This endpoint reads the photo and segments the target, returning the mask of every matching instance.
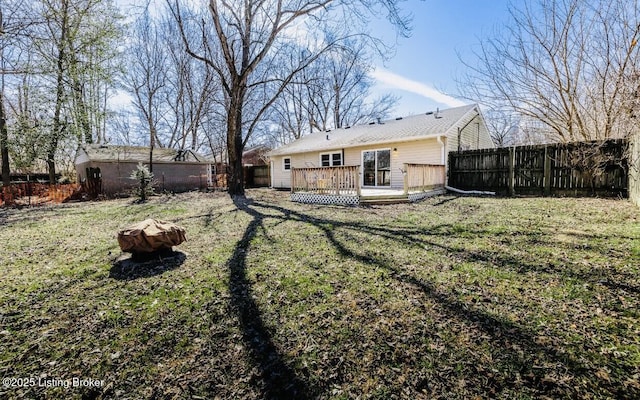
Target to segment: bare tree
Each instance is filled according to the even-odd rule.
[[[2,166],[2,170],[1,170],[3,186],[7,186],[10,185],[10,164],[9,157],[8,134],[6,119],[4,95],[5,88],[4,77],[4,72],[1,76],[0,89],[0,151]],[[2,11],[0,9],[0,29],[2,29],[3,25]],[[0,48],[0,52],[2,52],[3,48]],[[0,67],[4,70],[4,65]],[[4,60],[3,55],[0,59]]]
[[[0,2],[0,158],[2,166],[1,170],[2,182],[4,186],[8,186],[10,182],[9,132],[7,121],[6,99],[5,95],[6,85],[6,75],[13,75],[20,72],[19,62],[21,53],[20,54],[18,43],[23,39],[25,30],[29,28],[32,22],[25,11],[25,2],[22,0],[9,0]]]
[[[220,101],[215,89],[217,81],[212,70],[187,54],[183,41],[171,16],[161,12],[150,14],[148,7],[135,22],[128,50],[129,67],[123,73],[122,78],[123,86],[132,96],[140,125],[146,130],[150,149],[150,170],[153,165],[152,156],[154,147],[181,148],[189,148],[195,151],[211,143],[204,134],[203,125],[210,119]],[[125,136],[130,127],[122,119],[117,126],[124,129]],[[190,36],[189,41],[196,40]]]
[[[110,0],[39,0],[35,2],[28,2],[30,8],[23,11],[36,20],[31,29],[24,33],[24,51],[30,55],[30,67],[24,72],[33,76],[27,82],[48,90],[43,92],[44,100],[50,103],[41,117],[45,117],[51,121],[45,124],[49,127],[49,132],[43,145],[50,180],[54,182],[56,174],[56,160],[58,156],[66,157],[70,153],[60,145],[75,147],[80,141],[92,142],[98,134],[98,127],[91,124],[101,121],[97,114],[105,115],[104,110],[93,108],[90,97],[92,93],[87,89],[94,84],[109,82],[109,77],[113,75],[113,68],[111,60],[117,53],[115,48],[120,32],[119,26],[120,16]]]
[[[379,118],[386,118],[398,99],[390,95],[384,95],[376,99],[369,99],[369,92],[374,83],[369,74],[372,67],[371,56],[367,51],[367,44],[354,40],[348,40],[342,45],[326,53],[312,66],[314,77],[309,88],[314,127],[319,130],[349,126]]]
[[[300,37],[295,37],[296,30],[306,30],[310,35],[318,32],[316,27],[325,28],[332,18],[337,18],[338,13],[333,12],[335,7],[331,0],[247,0],[241,3],[210,0],[208,4],[208,16],[187,12],[185,4],[177,0],[166,0],[181,31],[188,54],[203,62],[216,73],[224,94],[227,151],[229,162],[228,186],[230,195],[244,195],[242,160],[243,149],[267,112],[285,89],[303,69],[328,49],[342,42],[345,36],[344,32],[328,37],[314,47],[309,46],[309,52],[287,71],[274,67],[286,65],[287,55],[299,48]],[[407,28],[406,22],[399,13],[396,1],[372,2],[368,6],[381,5],[387,8],[390,17],[400,28]],[[199,42],[189,42],[187,32],[196,27],[201,33]],[[362,2],[342,2],[340,7],[362,5]]]
[[[156,146],[163,147],[158,133],[163,111],[162,89],[167,85],[166,66],[168,57],[158,27],[152,19],[147,8],[136,22],[131,43],[127,51],[129,55],[128,69],[124,76],[124,85],[133,96],[133,103],[140,117],[149,133],[149,170],[153,173],[153,150]]]
[[[167,84],[163,89],[164,102],[168,105],[168,112],[163,115],[170,132],[170,137],[167,143],[168,147],[188,148],[186,143],[190,141],[189,148],[195,151],[205,142],[201,134],[204,121],[215,109],[219,100],[217,95],[218,89],[213,71],[186,53],[183,42],[172,18],[161,21],[164,45],[168,53],[166,70],[167,76]]]
[[[517,144],[521,138],[521,118],[511,110],[507,108],[493,108],[485,111],[485,114],[489,132],[494,144],[498,147],[503,147]]]
[[[471,72],[460,81],[461,90],[467,97],[498,108],[506,102],[510,108],[524,118],[540,121],[550,130],[550,140],[564,142],[583,140],[599,140],[624,136],[629,132],[628,103],[635,84],[631,84],[629,77],[636,76],[639,57],[637,42],[640,32],[638,0],[602,0],[587,2],[580,0],[531,0],[510,7],[511,24],[491,38],[482,41],[476,53],[476,61],[464,61]]]
[[[306,133],[355,125],[367,121],[388,117],[390,111],[397,103],[397,98],[389,94],[371,99],[370,90],[374,83],[369,73],[373,63],[367,44],[355,38],[346,41],[341,45],[329,50],[304,69],[299,75],[284,91],[273,107],[271,118],[280,128],[275,134],[273,141],[279,144],[283,144],[299,138]]]

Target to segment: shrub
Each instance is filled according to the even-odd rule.
[[[142,164],[143,163],[138,163],[136,170],[133,171],[130,177],[132,179],[136,179],[139,183],[138,187],[134,189],[134,194],[138,197],[140,202],[145,202],[147,199],[147,197],[153,194],[153,189],[152,184],[153,174],[149,170],[147,166]]]

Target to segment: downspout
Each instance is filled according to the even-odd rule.
[[[274,182],[275,177],[274,172],[274,160],[272,159],[270,159],[270,188],[274,188],[275,187]]]
[[[442,141],[442,136],[437,136],[437,142],[440,144],[441,148],[441,165],[446,165],[446,161],[445,156],[446,158],[445,144],[443,140]]]
[[[441,135],[437,136],[437,142],[440,144],[441,148],[441,165],[445,166],[444,179],[445,187],[448,182],[447,183],[448,171],[448,167],[446,161],[446,155],[445,144],[443,140]]]

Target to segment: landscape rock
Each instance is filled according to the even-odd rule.
[[[118,242],[123,252],[140,253],[149,253],[161,250],[168,249],[180,244],[186,240],[185,229],[173,223],[165,221],[153,219],[148,219],[121,229],[118,233]]]

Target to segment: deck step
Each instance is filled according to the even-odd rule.
[[[360,196],[360,204],[375,205],[387,204],[391,204],[408,203],[409,201],[407,195],[388,195],[384,196]]]

